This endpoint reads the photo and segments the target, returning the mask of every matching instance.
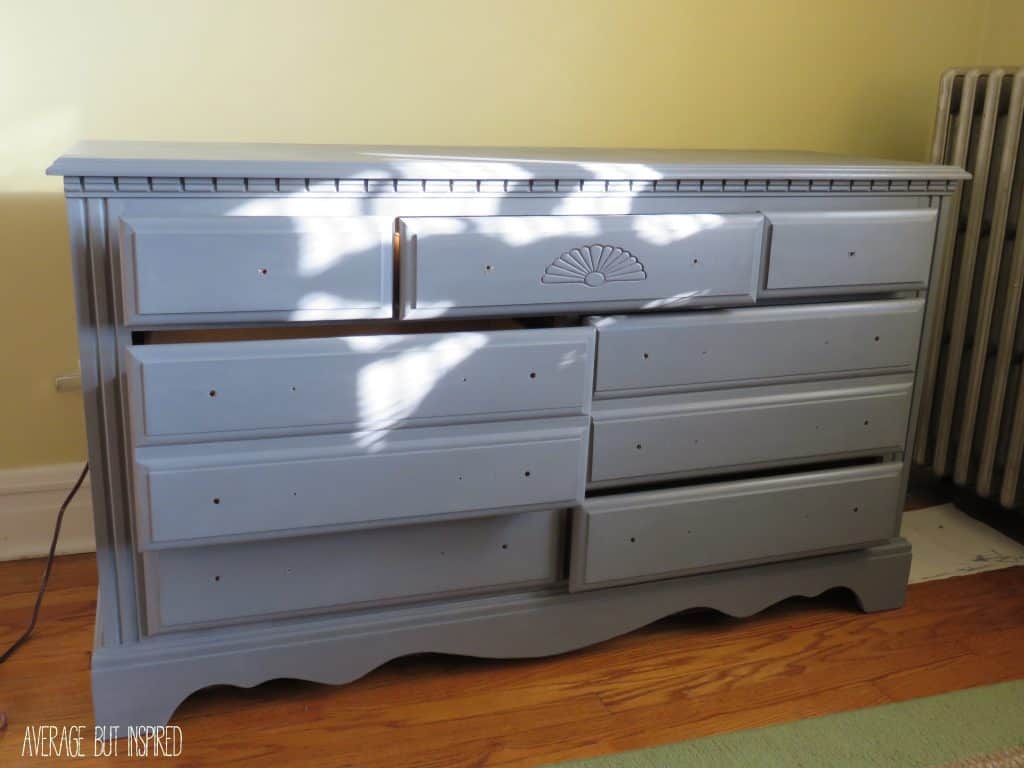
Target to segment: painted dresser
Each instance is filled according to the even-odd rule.
[[[868,611],[898,607],[904,599],[911,551],[898,535],[912,433],[930,277],[963,172],[957,168],[793,153],[422,148],[98,142],[79,145],[48,170],[65,177],[100,574],[92,684],[96,722],[107,725],[163,724],[189,693],[212,684],[252,685],[279,676],[343,684],[404,653],[435,652],[493,657],[534,657],[577,649],[695,606],[746,616],[784,598],[846,586]]]

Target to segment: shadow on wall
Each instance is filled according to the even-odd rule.
[[[80,460],[86,454],[81,398],[74,394],[57,394],[54,377],[78,370],[78,354],[66,215],[63,195],[59,194],[0,194],[0,256],[3,278],[0,282],[0,345],[4,357],[0,370],[0,424],[6,439],[0,440],[0,467],[28,466]]]

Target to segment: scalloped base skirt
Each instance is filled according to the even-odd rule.
[[[737,617],[748,616],[790,596],[814,596],[838,586],[852,590],[864,612],[898,608],[904,603],[912,552],[907,541],[898,538],[872,548],[581,593],[558,591],[460,599],[415,606],[164,635],[128,646],[95,648],[92,661],[93,702],[96,725],[119,726],[122,737],[129,726],[166,724],[185,697],[207,686],[223,684],[250,687],[275,678],[293,678],[339,685],[354,680],[392,659],[413,653],[430,652],[493,658],[539,657],[566,652],[612,638],[683,610],[706,607]]]

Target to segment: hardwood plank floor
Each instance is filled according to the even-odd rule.
[[[222,687],[201,692],[185,702],[172,721],[184,730],[182,765],[439,766],[536,765],[759,726],[1024,677],[1024,567],[913,585],[904,610],[862,615],[849,595],[839,590],[814,599],[791,599],[751,619],[738,620],[707,612],[686,613],[580,652],[539,660],[496,661],[425,655],[397,660],[350,685],[337,688],[294,681],[275,681],[247,690]],[[40,759],[19,757],[26,724],[91,724],[88,665],[95,597],[95,567],[91,555],[58,559],[35,637],[0,670],[0,707],[10,722],[0,733],[0,765],[40,765]],[[0,563],[0,643],[14,638],[27,621],[43,562]],[[120,757],[79,760],[75,765],[129,764],[123,745]]]

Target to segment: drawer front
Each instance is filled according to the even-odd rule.
[[[121,219],[120,246],[125,323],[148,324],[253,320],[318,320],[392,317],[393,312],[392,289],[393,234],[388,220],[373,218],[238,216],[131,218]]]
[[[616,397],[624,394],[653,393],[666,390],[764,382],[814,376],[910,371],[915,367],[925,301],[918,300],[846,303],[724,310],[663,316],[602,318],[592,321],[598,329],[598,348],[595,390],[597,396]]]
[[[590,499],[575,514],[570,577],[571,589],[578,590],[714,570],[752,562],[786,558],[867,545],[896,535],[901,504],[900,491],[901,464],[894,463],[726,483],[718,483],[671,490],[616,495]]]
[[[594,332],[589,328],[556,329],[139,346],[129,349],[127,366],[133,431],[136,443],[174,439],[224,439],[225,434],[259,430],[306,430],[318,428],[370,431],[440,421],[520,418],[526,416],[588,414],[592,387]]]
[[[148,591],[147,612],[149,633],[193,625],[208,625],[371,604],[408,602],[456,594],[549,585],[563,579],[565,512],[545,510],[484,518],[298,538],[151,552],[145,555]]]
[[[141,548],[157,548],[191,543],[317,532],[323,529],[377,526],[450,516],[495,514],[503,510],[568,506],[583,499],[588,436],[586,417],[403,430],[387,433],[332,435],[192,445],[149,446],[135,449],[135,503]]]
[[[760,214],[690,215],[661,215],[436,217],[404,218],[399,221],[402,280],[402,312],[404,317],[494,314],[530,314],[622,308],[642,309],[705,304],[752,303],[762,254],[764,219]]]
[[[771,225],[771,241],[766,286],[767,291],[815,292],[820,293],[868,292],[886,289],[922,288],[927,284],[935,236],[937,209],[888,211],[858,211],[766,214]]]
[[[858,383],[843,381],[755,388],[731,391],[603,401],[595,403],[590,481],[596,486],[686,476],[902,450],[907,430],[912,386],[909,375],[883,381],[868,379]]]

